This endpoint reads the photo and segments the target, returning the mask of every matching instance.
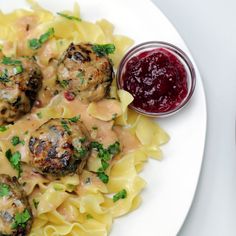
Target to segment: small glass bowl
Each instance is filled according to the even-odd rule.
[[[191,97],[194,91],[196,82],[196,77],[194,67],[191,61],[185,52],[184,52],[179,48],[169,43],[158,41],[148,41],[150,42],[145,42],[134,47],[126,53],[126,54],[123,58],[120,64],[117,72],[117,76],[116,80],[118,89],[123,89],[122,78],[126,68],[127,62],[133,57],[145,51],[149,51],[155,49],[162,48],[168,51],[174,55],[175,55],[178,60],[182,63],[186,71],[187,77],[187,85],[188,91],[186,96],[178,106],[171,110],[164,112],[158,112],[160,113],[152,112],[148,112],[139,108],[135,107],[132,103],[128,106],[132,109],[139,113],[147,116],[156,117],[164,117],[169,116],[176,113],[176,112],[180,110],[187,104]]]

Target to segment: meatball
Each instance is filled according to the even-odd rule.
[[[25,194],[23,190],[18,182],[16,177],[11,178],[11,177],[7,175],[1,174],[0,177],[0,235],[23,236],[27,234],[30,231],[33,219],[31,209]]]
[[[4,57],[0,63],[0,125],[10,123],[15,121],[23,115],[29,112],[33,104],[36,99],[39,88],[40,89],[42,82],[42,74],[39,67],[36,63],[32,58],[23,58],[15,59]]]
[[[72,43],[66,51],[59,62],[57,73],[58,79],[59,84],[68,91],[76,95],[83,101],[88,102],[97,101],[105,97],[109,90],[111,83],[113,79],[113,67],[110,60],[107,56],[103,55],[98,56],[92,49],[93,45],[91,44],[81,44],[75,45]]]
[[[89,156],[90,150],[90,139],[89,134],[86,128],[83,123],[73,119],[52,119],[47,122],[41,126],[34,132],[30,138],[29,142],[30,156],[30,162],[33,167],[39,172],[43,174],[48,174],[55,177],[65,176],[65,175],[76,172],[78,170],[82,169],[86,162],[86,158]]]

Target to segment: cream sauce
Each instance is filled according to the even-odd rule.
[[[90,132],[91,133],[97,132],[92,139],[102,143],[105,148],[117,141],[120,141],[117,135],[117,131],[115,132],[113,120],[108,122],[97,119],[91,116],[87,112],[88,104],[83,104],[80,100],[76,99],[70,102],[65,99],[62,94],[57,96],[51,101],[49,105],[44,108],[38,109],[34,107],[33,113],[27,115],[23,117],[19,120],[13,125],[9,125],[8,130],[0,134],[0,138],[1,140],[0,144],[2,151],[0,154],[0,173],[10,174],[11,176],[16,175],[16,171],[12,168],[9,162],[5,156],[5,152],[9,149],[11,149],[12,153],[19,151],[21,154],[21,158],[22,162],[27,163],[29,162],[29,150],[28,146],[29,140],[31,133],[52,117],[59,117],[70,118],[79,115],[81,116],[81,120]],[[17,136],[26,143],[24,145],[20,144],[14,147],[11,143],[12,136]],[[41,120],[36,114],[41,112],[42,116]],[[123,139],[128,133],[123,134],[123,136],[119,134]]]

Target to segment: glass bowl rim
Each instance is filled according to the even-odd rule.
[[[183,50],[176,46],[170,43],[162,41],[148,41],[136,45],[126,52],[119,65],[117,70],[116,79],[117,88],[119,89],[123,89],[120,83],[122,72],[127,61],[135,54],[144,49],[153,48],[162,48],[166,49],[174,54],[179,60],[179,56],[182,59],[181,63],[183,64],[182,60],[183,61],[184,61],[184,66],[188,68],[190,77],[190,78],[186,79],[192,82],[188,85],[188,93],[181,103],[178,106],[171,110],[164,112],[148,112],[138,108],[132,105],[129,105],[130,108],[140,114],[152,117],[166,117],[176,113],[177,112],[183,108],[188,103],[192,96],[194,92],[196,84],[196,74],[193,63],[192,62],[189,57]]]

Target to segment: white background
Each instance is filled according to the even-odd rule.
[[[177,29],[189,48],[199,68],[203,81],[207,98],[208,124],[204,161],[199,183],[193,204],[184,225],[179,233],[179,236],[236,236],[236,175],[235,128],[236,106],[236,0],[152,0],[164,13],[167,16]]]

